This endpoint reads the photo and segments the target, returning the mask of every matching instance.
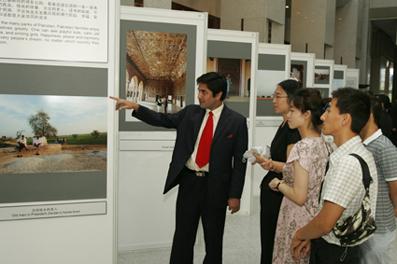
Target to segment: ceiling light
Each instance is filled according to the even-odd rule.
[[[286,5],[286,9],[290,8],[289,7],[289,5]]]

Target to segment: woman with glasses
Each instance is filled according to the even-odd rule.
[[[309,255],[297,261],[292,258],[291,245],[292,237],[296,230],[306,225],[317,213],[320,188],[325,173],[326,165],[328,158],[328,149],[324,140],[321,136],[320,127],[323,123],[320,119],[324,109],[319,90],[313,89],[299,89],[290,101],[290,110],[287,116],[287,121],[290,128],[298,129],[300,135],[302,139],[296,143],[289,154],[283,169],[283,179],[274,178],[268,185],[274,191],[282,193],[284,197],[281,204],[277,224],[273,254],[273,264],[294,264],[296,263],[305,264],[309,263]]]
[[[264,169],[268,171],[261,184],[260,201],[261,210],[260,215],[261,241],[261,264],[271,264],[272,260],[274,240],[275,233],[280,206],[283,197],[282,193],[271,190],[268,185],[274,178],[282,179],[282,171],[289,152],[295,143],[301,139],[297,129],[290,129],[287,122],[287,115],[290,109],[288,97],[291,97],[299,87],[299,83],[291,79],[282,81],[278,84],[273,95],[273,107],[275,112],[282,115],[283,121],[279,127],[272,141],[270,149],[271,158],[267,159],[261,156],[257,156],[257,161]]]

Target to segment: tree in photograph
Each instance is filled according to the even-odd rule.
[[[50,117],[47,113],[43,111],[40,111],[36,113],[38,114],[32,115],[29,119],[29,123],[32,128],[34,134],[36,135],[48,137],[57,135],[57,129],[54,127],[49,123]]]
[[[93,138],[97,138],[101,135],[100,134],[98,130],[93,130],[93,132],[91,132],[91,136],[95,137]]]

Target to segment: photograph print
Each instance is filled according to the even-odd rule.
[[[314,71],[314,84],[323,84],[327,85],[330,84],[330,67],[328,66],[315,66]]]
[[[187,56],[187,34],[183,33],[155,32],[139,30],[128,30],[126,33],[126,73],[125,94],[127,99],[138,103],[155,111],[163,113],[176,113],[186,105],[186,78]],[[131,115],[131,111],[126,111],[126,121],[137,121]]]
[[[3,125],[0,129],[0,174],[12,174],[27,173],[38,174],[64,172],[106,171],[107,157],[107,120],[106,116],[107,110],[106,98],[100,97],[28,95],[9,95],[1,94],[0,99],[0,120]]]
[[[219,58],[209,57],[207,60],[207,72],[215,71],[226,77],[227,83],[227,95],[226,100],[232,102],[248,102],[250,95],[250,83],[251,65],[251,61],[247,59],[241,59]]]
[[[294,63],[291,62],[291,68],[290,77],[297,80],[299,83],[300,88],[304,87],[305,86],[304,82],[305,78],[304,73],[305,75],[305,66],[304,64]]]

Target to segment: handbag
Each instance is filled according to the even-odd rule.
[[[365,195],[360,208],[355,214],[344,219],[342,223],[337,223],[333,230],[334,235],[340,240],[341,245],[345,247],[350,246],[354,246],[360,244],[364,241],[369,237],[372,236],[376,229],[376,226],[374,218],[371,214],[371,205],[369,193],[369,186],[372,181],[367,163],[360,156],[353,153],[349,155],[356,157],[359,161],[362,169],[363,179],[362,179],[365,190]]]

